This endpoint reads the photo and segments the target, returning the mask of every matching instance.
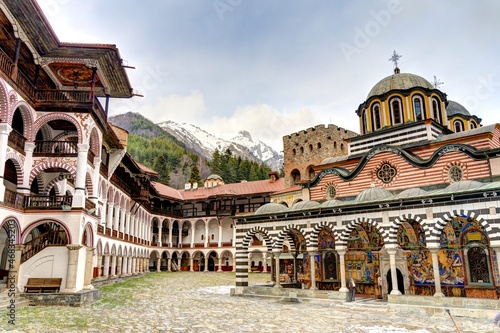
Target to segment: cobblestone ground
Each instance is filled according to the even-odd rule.
[[[232,333],[259,332],[283,332],[292,333],[299,332],[324,333],[328,332],[407,333],[458,332],[450,317],[437,316],[425,317],[398,313],[350,303],[311,302],[287,303],[274,299],[235,297],[229,295],[230,287],[234,285],[234,273],[224,273],[163,272],[154,273],[102,288],[103,298],[86,308],[52,307],[27,307],[19,309],[16,314],[16,326],[9,325],[4,314],[0,320],[0,332],[52,333],[61,332],[134,332],[183,333],[228,332]],[[455,317],[455,321],[461,332],[496,332],[490,320],[461,317]],[[250,274],[250,284],[265,283],[270,279],[268,274]]]

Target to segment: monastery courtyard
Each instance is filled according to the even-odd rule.
[[[234,273],[223,273],[161,272],[131,279],[102,288],[103,297],[88,307],[77,308],[63,307],[24,307],[16,310],[16,326],[8,325],[4,313],[0,327],[0,332],[104,332],[162,332],[166,333],[209,332],[345,332],[393,333],[406,332],[420,333],[433,332],[457,332],[453,322],[449,316],[427,316],[397,313],[388,309],[386,304],[371,300],[358,298],[354,303],[334,303],[325,300],[321,301],[294,303],[273,299],[238,297],[230,297],[230,289],[235,279]],[[491,319],[478,319],[462,317],[453,317],[461,332],[495,332]],[[249,284],[261,284],[269,281],[269,275],[253,273],[249,277]]]

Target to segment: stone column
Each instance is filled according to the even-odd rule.
[[[222,245],[222,232],[223,228],[221,224],[219,224],[218,229],[219,227],[218,242],[218,247],[220,248]],[[220,221],[219,223],[221,223]]]
[[[311,251],[309,252],[310,256],[310,263],[311,281],[311,290],[316,290],[316,265],[315,256],[316,252],[315,251]]]
[[[236,224],[233,224],[233,232],[232,243],[232,247],[236,247]]]
[[[218,259],[218,267],[217,272],[222,272],[222,259],[221,255]]]
[[[158,247],[162,247],[162,224],[160,223],[158,227],[158,238],[157,245]]]
[[[98,270],[97,275],[98,278],[102,276],[103,272],[102,263],[102,254],[98,254],[97,259],[97,266]]]
[[[182,228],[181,225],[179,229],[178,242],[178,247],[181,248],[182,248]]]
[[[162,259],[160,258],[158,258],[157,261],[157,272],[160,272],[161,270],[161,263]]]
[[[136,266],[137,264],[136,257],[132,257],[131,259],[132,263],[131,262],[132,266],[131,264],[132,267],[131,268],[131,274],[135,275],[136,273]]]
[[[247,271],[250,272],[251,272],[251,267],[252,267],[251,263],[252,255],[253,257],[252,253],[249,253],[248,256],[248,260]]]
[[[88,144],[78,144],[77,168],[76,172],[75,187],[75,192],[73,198],[72,207],[85,207],[85,185],[86,175],[87,157],[89,146]]]
[[[124,209],[123,208],[120,212],[120,216],[118,232],[124,233],[125,216],[126,210]],[[122,237],[123,239],[123,236]]]
[[[205,263],[204,267],[204,271],[207,272],[208,270],[208,258],[209,260],[208,256],[205,256],[204,261],[204,265]]]
[[[122,271],[123,259],[122,255],[118,255],[117,259],[117,263],[116,274],[118,276],[122,276]]]
[[[236,256],[234,256],[232,257],[233,261],[232,272],[236,272]]]
[[[103,276],[106,277],[108,277],[109,273],[110,261],[110,255],[108,254],[104,254],[103,272]]]
[[[275,260],[275,273],[276,271],[275,278],[275,284],[274,288],[281,288],[280,281],[280,267],[279,258],[281,253],[279,252],[274,252]]]
[[[31,170],[33,162],[33,152],[35,148],[35,144],[32,142],[25,142],[25,146],[24,149],[25,151],[24,170]],[[24,172],[22,176],[23,177],[22,186],[23,187],[17,187],[18,192],[28,195],[30,194],[30,186],[29,184],[30,172]],[[60,194],[65,195],[65,191]]]
[[[0,177],[3,178],[5,173],[5,166],[7,151],[8,143],[8,139],[9,135],[12,130],[12,128],[9,124],[5,123],[1,123],[0,126]],[[0,182],[0,201],[3,202],[5,197],[5,186],[2,178]],[[25,170],[31,170],[31,165],[30,168]],[[28,174],[30,172],[24,172]]]
[[[116,255],[112,255],[111,258],[111,271],[110,273],[112,277],[116,277],[116,268],[117,260]]]
[[[432,258],[433,271],[435,283],[435,294],[432,296],[439,297],[444,297],[444,294],[442,293],[441,286],[441,282],[439,268],[439,263],[437,254],[439,250],[439,248],[429,248]]]
[[[345,259],[346,249],[344,248],[338,248],[337,251],[339,255],[340,263],[340,267],[341,285],[340,292],[349,292],[349,289],[347,288]]]
[[[125,268],[125,273],[126,275],[130,275],[131,273],[131,258],[129,256],[125,256],[127,257],[124,257],[125,263],[124,270]]]
[[[167,259],[167,271],[169,271],[170,273],[171,269],[172,259],[170,257],[168,258]]]
[[[91,283],[93,272],[92,265],[95,247],[87,247],[86,250],[86,263],[85,267],[84,284],[83,289],[93,289],[93,287]]]
[[[19,269],[21,260],[22,252],[24,248],[24,245],[18,244],[14,245],[13,244],[14,250],[14,260],[13,264],[9,264],[9,275],[7,281],[7,287],[8,289],[13,282],[16,287],[16,289],[19,289],[18,285],[19,279]],[[9,247],[8,250],[13,245],[6,245]]]
[[[109,228],[111,231],[113,227],[113,217],[114,207],[114,203],[110,201],[108,201],[108,205],[107,214],[106,219],[107,217],[106,224],[106,228]]]
[[[125,236],[129,234],[129,230],[130,220],[131,214],[127,211],[126,210],[125,217],[124,228],[123,235],[123,239],[125,239]]]
[[[209,245],[209,240],[210,242],[209,235],[209,230],[208,225],[205,225],[205,239],[204,246],[206,249]]]
[[[401,295],[401,293],[398,288],[397,273],[396,260],[396,256],[397,250],[395,249],[387,249],[387,251],[389,255],[390,263],[391,275],[392,285],[392,289],[390,293],[392,295]]]
[[[195,238],[195,226],[193,223],[191,226],[191,238],[190,247],[193,248],[194,248]]]
[[[191,261],[189,261],[190,265],[190,271],[193,272],[194,270],[193,259],[192,255],[189,260]]]
[[[78,266],[79,250],[84,246],[80,245],[66,245],[69,251],[68,258],[68,262],[66,282],[66,286],[62,292],[77,292],[76,286],[76,282]]]
[[[267,252],[266,252],[262,254],[263,258],[263,271],[261,272],[266,273],[267,271]]]
[[[169,231],[168,242],[170,249],[172,246],[172,229],[169,225]]]

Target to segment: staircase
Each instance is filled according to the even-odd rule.
[[[23,263],[41,251],[48,246],[61,246],[67,244],[67,238],[65,230],[62,227],[55,223],[48,224],[47,230],[40,235],[24,244],[24,248],[21,257],[21,263]]]
[[[9,312],[8,311],[8,306],[10,306],[11,302],[11,297],[9,297],[9,292],[7,288],[6,279],[0,281],[0,314]],[[16,309],[22,307],[28,306],[30,305],[30,301],[18,295],[21,293],[18,291],[13,299],[15,300],[13,304],[14,304]]]

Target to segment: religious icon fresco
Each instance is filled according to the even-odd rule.
[[[363,222],[354,229],[349,236],[347,247],[346,268],[347,269],[346,276],[350,277],[359,282],[357,286],[357,292],[369,295],[375,294],[375,286],[380,275],[380,267],[379,252],[383,245],[383,239],[378,229],[366,222]]]

